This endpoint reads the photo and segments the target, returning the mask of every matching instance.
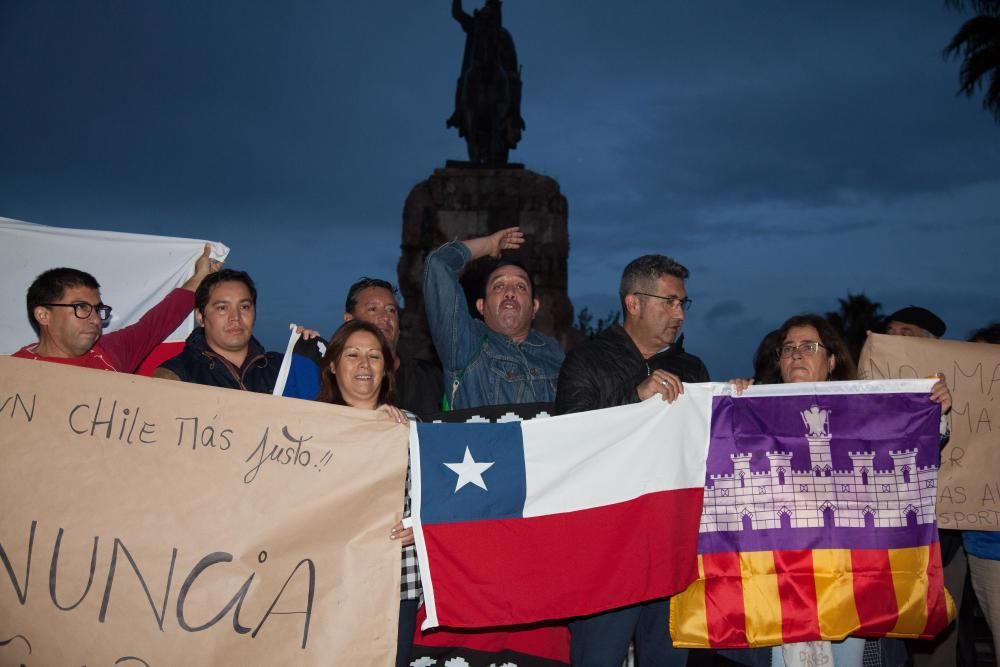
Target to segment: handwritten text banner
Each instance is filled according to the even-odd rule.
[[[395,651],[401,549],[387,538],[403,507],[408,431],[382,413],[0,357],[0,665],[137,665],[222,664],[269,665],[391,664]]]
[[[868,338],[860,360],[859,371],[864,379],[897,378],[924,378],[942,372],[952,393],[953,407],[950,418],[951,439],[942,453],[938,484],[937,518],[939,528],[971,530],[1000,530],[1000,345],[872,334]]]

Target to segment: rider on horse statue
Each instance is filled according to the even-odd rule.
[[[466,138],[470,161],[481,164],[502,164],[507,162],[508,151],[516,147],[526,126],[520,114],[521,89],[522,85],[516,51],[511,35],[502,25],[501,0],[486,0],[484,7],[470,15],[463,10],[461,0],[452,0],[452,15],[466,34],[466,39],[461,72],[456,89],[454,114],[447,120],[446,126],[458,128],[459,136]]]

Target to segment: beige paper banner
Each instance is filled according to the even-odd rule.
[[[860,358],[859,373],[863,379],[928,377],[939,372],[944,374],[953,398],[950,442],[942,453],[938,484],[937,518],[940,529],[1000,530],[1000,345],[870,334]]]
[[[390,665],[394,660],[399,603],[400,547],[387,537],[402,512],[408,431],[381,413],[4,357],[0,366],[0,665],[85,665],[89,667],[195,665]]]

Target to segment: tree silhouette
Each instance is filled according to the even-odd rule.
[[[868,331],[877,331],[884,318],[880,303],[871,301],[864,293],[852,294],[848,292],[846,299],[838,299],[839,310],[825,313],[825,318],[841,335],[846,342],[856,364],[859,360],[861,350],[865,342]]]
[[[577,315],[577,321],[574,327],[587,338],[593,338],[607,328],[619,322],[621,315],[620,311],[612,309],[608,313],[607,317],[599,319],[595,325],[593,322],[593,316],[586,306]]]
[[[994,115],[994,119],[1000,124],[1000,0],[968,0],[947,0],[948,5],[959,10],[964,10],[966,5],[979,14],[964,23],[944,50],[944,58],[961,57],[962,61],[959,76],[960,87],[958,93],[970,97],[982,86],[986,88],[983,100],[983,107]]]

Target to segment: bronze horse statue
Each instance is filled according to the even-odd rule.
[[[461,74],[457,84],[455,99],[455,111],[446,123],[447,127],[456,127],[467,142],[469,161],[478,164],[506,164],[510,150],[516,147],[526,126],[520,114],[521,79],[514,42],[509,32],[502,25],[500,0],[486,0],[485,6],[470,15],[462,9],[461,0],[453,0],[452,14],[467,35]]]

